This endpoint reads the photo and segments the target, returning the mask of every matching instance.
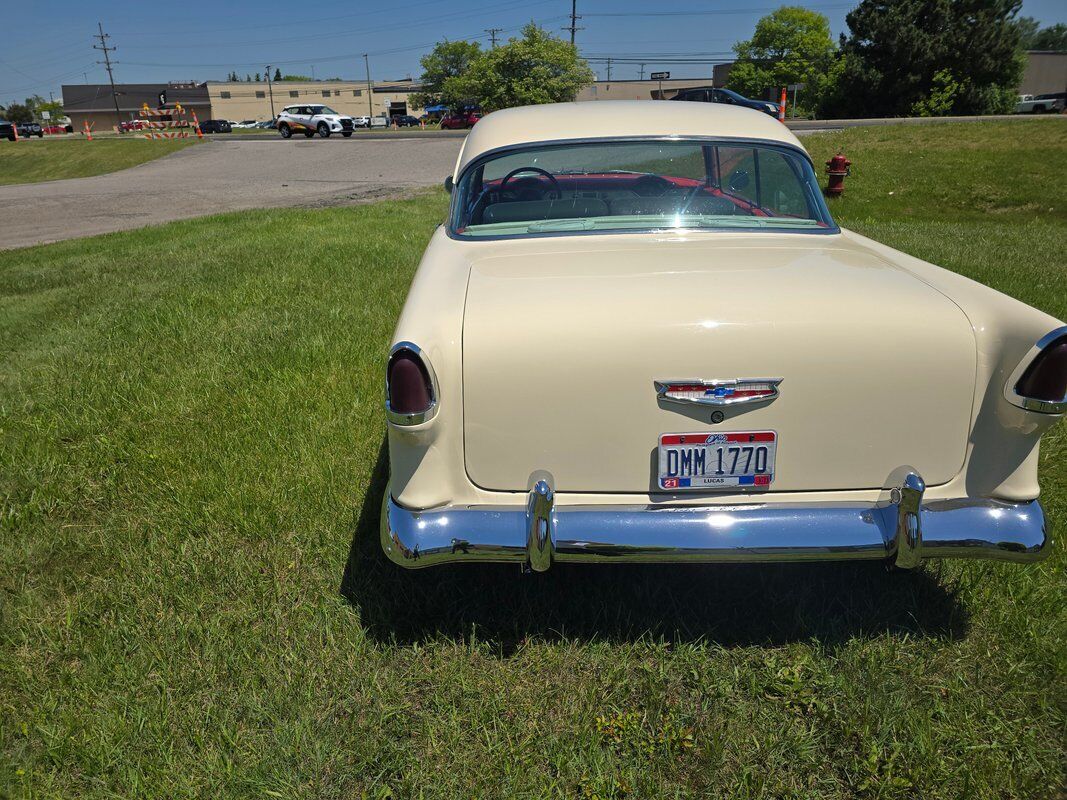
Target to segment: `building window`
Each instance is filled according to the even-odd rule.
[[[228,91],[221,91],[220,96],[223,99],[230,99],[232,94]]]
[[[260,99],[264,99],[266,97],[266,93],[263,91],[256,91],[255,94],[256,98]]]
[[[322,90],[322,96],[327,98],[330,97],[330,91],[328,90]]]
[[[298,98],[299,96],[299,92],[294,90],[290,90],[288,95],[292,98]]]
[[[353,96],[357,97],[361,97],[362,95],[362,90],[353,90]]]
[[[334,95],[335,97],[339,97],[340,95],[340,90],[334,90]]]

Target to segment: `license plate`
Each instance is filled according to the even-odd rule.
[[[658,451],[658,484],[661,489],[670,490],[740,488],[767,488],[773,482],[777,437],[774,431],[756,431],[750,432],[667,434],[660,435]]]

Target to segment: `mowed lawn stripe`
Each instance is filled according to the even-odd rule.
[[[121,139],[108,138],[89,141],[85,139],[41,140],[34,139],[15,143],[3,142],[0,148],[0,185],[21,184],[100,175],[132,167],[164,156],[198,143],[196,138],[157,140],[146,140],[143,134],[132,133]]]
[[[1064,783],[1064,547],[1035,567],[980,563],[931,564],[912,574],[888,574],[878,565],[561,568],[524,579],[511,567],[487,565],[399,573],[378,554],[377,521],[387,468],[382,446],[381,369],[394,321],[427,239],[444,214],[448,198],[437,192],[413,199],[344,209],[264,211],[213,217],[0,254],[0,796],[425,797],[1054,797]],[[832,208],[842,224],[999,288],[1066,319],[1065,217],[1058,211],[1067,146],[1054,123],[856,130],[804,141],[819,164],[841,145],[856,163],[843,199]],[[1054,528],[1067,518],[1064,427],[1058,426],[1042,447],[1043,501]],[[974,198],[1006,178],[1013,149],[1023,172],[1052,171],[1024,197],[1013,190],[976,212]],[[930,155],[933,177],[903,166],[927,146],[947,151],[951,169]],[[941,171],[959,191],[917,190]],[[959,161],[939,137],[957,139],[970,155]]]

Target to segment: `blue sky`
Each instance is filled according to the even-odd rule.
[[[418,58],[438,40],[466,38],[488,43],[487,27],[502,28],[501,39],[512,36],[531,19],[565,37],[571,0],[397,0],[388,4],[324,0],[314,3],[272,0],[222,2],[203,0],[139,0],[46,2],[9,0],[0,15],[0,104],[12,102],[34,93],[58,96],[61,83],[106,82],[106,74],[92,45],[99,20],[117,47],[116,81],[123,82],[224,79],[232,69],[242,76],[262,70],[265,64],[279,65],[284,73],[364,79],[363,52],[370,53],[372,76],[376,81],[419,75]],[[584,55],[594,58],[638,56],[647,60],[646,71],[669,70],[676,77],[710,77],[711,62],[728,60],[732,43],[749,36],[757,19],[779,5],[768,0],[701,2],[693,0],[638,1],[578,0],[581,27],[576,39]],[[1067,4],[1060,0],[1025,0],[1022,13],[1048,24],[1067,21]],[[835,35],[843,30],[845,13],[856,3],[843,0],[818,0],[804,5],[827,15]],[[635,64],[612,64],[612,78],[637,78],[640,67]],[[667,54],[693,59],[684,63],[666,63]],[[598,77],[606,77],[606,63],[593,61]]]

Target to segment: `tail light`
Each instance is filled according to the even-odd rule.
[[[1037,343],[1039,351],[1022,373],[1014,387],[1014,391],[1024,408],[1043,413],[1060,414],[1067,411],[1067,329],[1060,329],[1045,337]]]
[[[386,413],[389,421],[399,425],[416,425],[431,419],[436,412],[437,402],[436,381],[433,372],[419,347],[409,342],[400,342],[392,348],[387,366],[386,379]]]

